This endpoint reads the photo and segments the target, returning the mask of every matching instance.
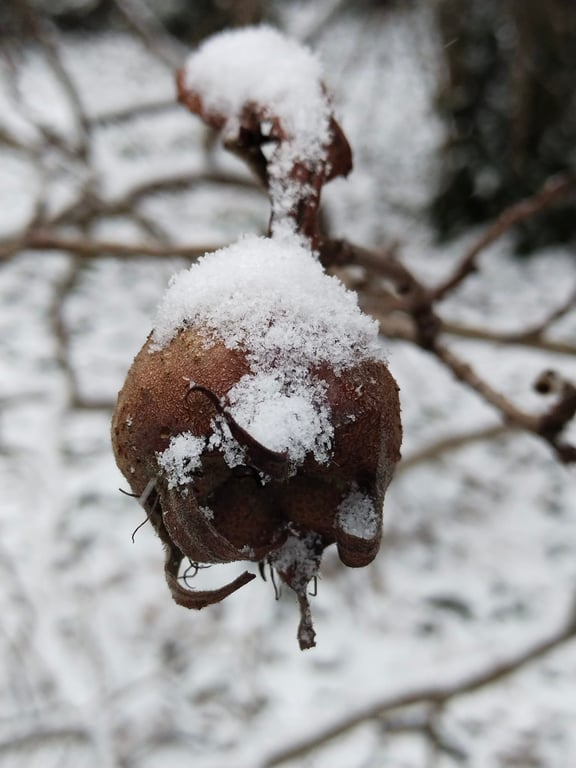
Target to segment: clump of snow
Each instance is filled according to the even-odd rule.
[[[306,372],[296,380],[286,381],[280,372],[265,372],[245,376],[229,391],[230,411],[235,420],[257,440],[273,451],[287,451],[293,463],[300,463],[310,450],[317,461],[324,464],[328,459],[333,429],[330,419],[330,412],[325,403],[325,388],[321,382],[312,382]]]
[[[337,278],[326,275],[312,252],[296,239],[287,239],[281,242],[262,237],[246,236],[230,246],[205,255],[188,269],[173,276],[158,310],[152,338],[152,352],[165,347],[180,329],[199,325],[231,349],[242,347],[248,351],[251,362],[259,369],[293,360],[310,366],[326,362],[340,370],[362,359],[380,356],[377,322],[359,310],[356,294],[347,290]]]
[[[214,513],[212,509],[206,506],[202,506],[204,507],[200,507],[200,512],[203,517],[208,521],[212,520],[214,517]]]
[[[194,474],[201,466],[200,459],[206,445],[206,439],[194,435],[190,432],[183,432],[171,438],[168,448],[161,452],[157,453],[157,461],[162,470],[166,473],[169,488],[174,488],[180,485],[187,485],[192,481]]]
[[[371,539],[377,534],[379,519],[378,513],[371,498],[367,495],[358,490],[354,490],[345,497],[338,509],[336,519],[336,525],[345,533],[354,537],[367,540]]]
[[[322,69],[319,60],[310,50],[271,27],[263,26],[225,31],[208,39],[189,58],[185,67],[185,86],[201,96],[205,110],[230,121],[229,129],[237,128],[237,119],[246,105],[252,105],[262,111],[263,130],[270,129],[273,118],[279,119],[285,132],[296,142],[294,150],[314,161],[322,158],[322,149],[329,137],[329,111],[327,99],[322,87]]]
[[[204,112],[218,117],[223,123],[223,134],[232,140],[237,136],[242,115],[248,110],[260,117],[260,129],[263,135],[270,135],[276,140],[281,139],[269,159],[267,171],[273,212],[272,231],[281,230],[288,223],[295,232],[294,215],[299,200],[309,192],[292,172],[297,162],[309,169],[319,169],[326,158],[326,149],[330,142],[330,107],[322,82],[322,69],[318,59],[311,51],[267,25],[223,32],[207,40],[186,62],[184,81],[186,89],[200,96]]]
[[[302,537],[290,535],[281,547],[270,556],[270,563],[277,571],[288,576],[291,587],[299,594],[306,594],[308,583],[317,575],[321,556],[318,547],[318,537],[314,534],[308,534]]]
[[[211,420],[211,433],[208,442],[208,450],[220,450],[227,464],[231,468],[244,464],[246,457],[246,449],[238,443],[232,434],[229,426],[224,417],[219,414]]]
[[[286,451],[290,460],[297,464],[311,451],[319,462],[328,460],[333,432],[324,384],[311,371],[316,365],[327,364],[338,373],[364,359],[381,357],[377,322],[360,312],[355,294],[347,290],[336,278],[327,276],[312,252],[296,239],[277,240],[249,236],[226,248],[206,256],[173,278],[160,306],[152,338],[151,352],[164,348],[180,330],[192,326],[203,329],[207,346],[220,339],[228,348],[244,350],[251,369],[228,393],[230,414],[262,444],[275,451]],[[220,434],[212,437],[211,447],[217,447],[215,440],[228,447],[231,441]],[[242,463],[235,447],[229,457],[232,464]]]

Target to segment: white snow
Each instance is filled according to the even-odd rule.
[[[344,498],[338,509],[336,522],[343,532],[355,537],[368,540],[373,538],[376,534],[378,529],[378,513],[371,498],[366,494],[358,490],[354,490]]]
[[[192,326],[203,330],[208,348],[217,338],[231,349],[242,348],[252,369],[230,391],[228,397],[233,417],[261,443],[275,451],[287,451],[290,459],[297,464],[311,451],[319,461],[327,461],[333,432],[323,384],[314,377],[312,368],[325,362],[339,373],[363,359],[381,357],[377,323],[359,310],[356,295],[346,289],[336,278],[327,276],[311,251],[295,238],[282,240],[248,236],[228,247],[207,255],[173,278],[158,311],[152,338],[151,353],[166,346],[180,329]]]
[[[200,511],[203,516],[206,520],[211,520],[214,518],[214,514],[213,510],[206,506],[200,507]]]
[[[166,346],[180,329],[190,326],[204,327],[207,337],[212,333],[230,348],[244,347],[248,352],[250,361],[259,369],[290,360],[306,366],[328,362],[336,368],[344,368],[360,360],[380,355],[377,322],[360,311],[355,293],[346,290],[340,281],[325,274],[319,262],[299,240],[291,239],[280,242],[264,237],[247,236],[230,246],[204,256],[187,270],[174,275],[158,310],[154,325],[152,351]]]
[[[302,369],[295,378],[290,379],[278,371],[245,375],[227,394],[231,406],[230,411],[237,422],[262,444],[274,451],[287,451],[289,457],[296,464],[302,462],[308,452],[312,452],[319,463],[324,463],[328,460],[333,432],[329,409],[325,402],[325,389],[320,382],[312,381],[306,370]]]
[[[180,485],[186,485],[192,481],[194,474],[201,466],[200,458],[206,446],[205,438],[196,436],[189,432],[184,432],[170,438],[169,447],[156,455],[158,463],[167,476],[169,488],[174,488]]]
[[[322,82],[322,69],[316,56],[305,47],[267,25],[223,32],[209,39],[188,60],[185,67],[185,88],[201,96],[204,112],[218,117],[224,124],[222,128],[225,138],[234,139],[238,133],[241,120],[246,111],[258,114],[262,134],[272,136],[275,141],[281,140],[268,156],[269,188],[273,211],[272,232],[278,234],[288,229],[295,232],[293,214],[299,199],[309,191],[290,173],[297,163],[311,170],[320,169],[330,140],[330,106]]]
[[[211,420],[210,426],[211,430],[208,440],[208,450],[219,450],[222,454],[227,464],[231,468],[241,465],[245,462],[246,456],[246,450],[234,437],[226,420],[222,415],[219,414]]]
[[[316,537],[313,533],[303,536],[290,535],[281,548],[274,552],[270,560],[273,567],[281,573],[289,573],[292,588],[298,593],[305,594],[309,583],[318,573],[319,560]]]
[[[225,31],[207,40],[189,58],[185,67],[185,85],[201,96],[206,111],[225,118],[230,123],[224,132],[233,131],[242,110],[246,105],[253,105],[262,111],[263,132],[270,131],[272,118],[279,118],[284,130],[294,142],[293,150],[301,156],[317,161],[322,158],[322,147],[328,137],[328,102],[322,88],[322,67],[316,55],[296,41],[287,37],[271,27],[264,26]]]

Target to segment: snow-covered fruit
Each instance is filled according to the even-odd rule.
[[[120,393],[113,421],[113,444],[118,465],[138,497],[167,549],[166,576],[175,601],[185,606],[198,609],[219,601],[255,577],[247,571],[219,591],[190,590],[178,573],[184,558],[193,563],[251,562],[270,565],[297,594],[302,614],[298,636],[302,648],[315,645],[307,595],[325,548],[335,542],[340,558],[347,566],[365,566],[373,560],[380,546],[383,498],[399,456],[401,433],[398,388],[382,357],[376,322],[360,312],[354,295],[326,274],[312,252],[296,238],[281,242],[265,238],[248,237],[225,249],[205,256],[185,272],[175,275],[160,307],[155,328],[135,360]]]

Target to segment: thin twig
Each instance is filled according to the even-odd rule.
[[[410,453],[402,459],[396,470],[396,476],[418,465],[440,457],[445,453],[457,450],[463,447],[480,442],[492,440],[515,431],[514,427],[508,424],[497,424],[492,426],[478,428],[462,434],[452,435],[446,437]]]
[[[378,253],[343,240],[325,240],[320,245],[320,258],[326,268],[348,265],[358,265],[387,280],[394,286],[397,296],[387,293],[385,297],[388,308],[408,314],[414,322],[414,341],[425,350],[433,348],[439,332],[440,322],[434,308],[432,294],[412,272],[396,257],[397,245],[393,244],[385,250]]]
[[[274,754],[263,762],[262,768],[272,768],[290,760],[298,759],[323,746],[365,723],[381,719],[388,712],[420,704],[431,703],[441,705],[465,695],[470,694],[510,676],[576,637],[576,612],[572,606],[567,620],[561,627],[507,660],[481,669],[464,676],[460,675],[454,680],[440,684],[432,684],[404,692],[387,696],[346,716],[312,736]]]
[[[542,414],[533,414],[523,411],[476,373],[472,366],[439,342],[441,332],[448,329],[435,310],[435,292],[425,287],[415,275],[399,261],[393,250],[383,254],[378,254],[341,240],[326,240],[320,244],[320,254],[325,267],[332,268],[344,265],[360,265],[371,272],[392,282],[399,296],[384,292],[380,299],[375,295],[361,297],[364,309],[370,311],[380,322],[381,333],[389,338],[401,338],[412,342],[432,354],[460,380],[501,413],[508,424],[519,427],[545,440],[553,449],[558,459],[566,464],[576,462],[576,447],[561,441],[561,432],[574,416],[576,395],[576,387],[566,381],[553,406]],[[499,236],[510,222],[542,210],[542,206],[568,189],[566,179],[549,183],[540,196],[512,209],[489,232],[491,237]],[[469,274],[474,262],[467,259],[458,272],[458,283]],[[551,318],[565,314],[571,308],[571,301],[557,310]],[[373,310],[382,301],[386,307],[386,315]],[[515,336],[517,343],[528,343],[526,337]],[[540,339],[530,338],[530,345],[544,342]]]
[[[527,414],[515,406],[503,395],[490,385],[476,373],[472,367],[451,350],[442,345],[436,345],[434,352],[437,359],[450,369],[456,378],[481,395],[484,400],[493,406],[504,415],[507,420],[533,432],[537,432],[539,424],[538,417]]]
[[[149,257],[154,258],[177,257],[192,259],[198,258],[205,253],[223,248],[227,244],[188,245],[184,246],[168,244],[164,245],[130,244],[118,241],[93,240],[86,238],[78,238],[62,236],[41,231],[35,231],[28,235],[21,247],[29,250],[44,251],[66,251],[82,258],[96,258],[106,254],[121,258],[140,258]],[[0,261],[3,256],[0,250]]]
[[[3,126],[0,126],[0,143],[12,149],[27,153],[27,154],[31,152],[31,147],[27,144],[23,142],[15,136],[8,129]]]
[[[436,343],[433,353],[455,376],[459,380],[475,391],[487,402],[500,411],[508,422],[521,428],[545,440],[555,452],[558,459],[565,463],[576,463],[576,447],[562,442],[560,438],[561,432],[572,419],[576,410],[576,387],[569,382],[564,382],[555,403],[543,414],[531,414],[520,409],[478,375],[470,365],[445,346]]]
[[[181,65],[187,51],[178,41],[167,32],[165,28],[152,12],[141,2],[136,3],[131,0],[114,0],[114,4],[129,27],[155,57],[172,72],[176,68]]]
[[[41,745],[49,743],[70,744],[70,742],[84,743],[93,741],[90,733],[82,727],[69,726],[65,727],[48,728],[36,727],[31,732],[16,735],[2,739],[0,739],[0,754],[5,754],[16,751],[21,752],[31,748],[33,749]]]
[[[22,50],[5,37],[0,36],[0,50],[10,73],[5,79],[5,83],[10,93],[14,107],[18,112],[20,117],[27,121],[37,134],[36,140],[28,148],[30,155],[40,162],[43,152],[49,147],[55,147],[65,152],[69,150],[64,140],[48,127],[41,122],[31,108],[25,97],[20,81],[20,73],[18,62],[22,55]]]
[[[476,341],[484,341],[525,347],[563,355],[576,356],[576,345],[568,342],[544,338],[529,331],[525,332],[513,333],[492,330],[482,327],[464,325],[450,321],[442,320],[441,331],[447,334]]]
[[[540,338],[549,328],[576,308],[576,285],[573,290],[564,303],[560,304],[557,308],[553,309],[544,319],[535,325],[520,332],[515,336],[521,340],[533,338],[536,339]]]
[[[220,184],[241,189],[259,191],[258,187],[251,178],[223,173],[207,173],[185,172],[144,182],[133,187],[119,197],[111,200],[103,200],[97,197],[90,188],[85,195],[77,199],[50,219],[49,223],[54,226],[65,224],[85,224],[103,216],[130,215],[137,204],[146,198],[157,194],[183,192],[205,184]]]
[[[71,259],[66,272],[56,285],[53,294],[49,311],[49,321],[55,342],[55,360],[65,379],[68,404],[77,397],[78,385],[75,373],[70,358],[70,333],[64,317],[64,308],[66,300],[77,283],[79,272],[79,259]]]
[[[556,204],[574,190],[576,183],[576,177],[563,175],[548,179],[540,191],[533,196],[517,203],[504,211],[479,239],[465,254],[451,276],[432,291],[434,301],[440,301],[461,284],[477,267],[477,258],[480,253],[516,225],[531,218]]]
[[[118,125],[122,123],[160,113],[175,111],[180,109],[179,105],[172,98],[142,103],[138,103],[128,106],[121,106],[115,109],[104,111],[89,118],[90,124],[94,127],[105,127],[111,125]]]
[[[19,8],[26,25],[31,32],[43,51],[48,63],[66,96],[70,107],[74,116],[79,137],[79,144],[76,151],[77,155],[87,162],[89,150],[91,126],[88,119],[77,88],[63,62],[56,31],[53,25],[44,17],[32,10],[27,0],[17,0]]]
[[[440,318],[440,326],[439,331],[444,334],[480,342],[492,342],[497,344],[523,347],[561,355],[576,356],[576,345],[569,342],[539,337],[531,334],[515,333],[493,330],[480,326],[469,326]],[[400,313],[386,314],[381,314],[373,310],[371,304],[366,305],[363,301],[361,306],[379,322],[381,335],[388,340],[397,339],[416,343],[416,335],[414,324],[409,316]]]

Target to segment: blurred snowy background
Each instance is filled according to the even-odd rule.
[[[327,551],[313,607],[319,646],[302,654],[295,639],[297,605],[289,593],[276,602],[271,584],[258,580],[220,604],[195,614],[173,605],[164,581],[162,548],[149,525],[132,534],[144,516],[136,503],[119,492],[124,483],[114,464],[108,435],[112,408],[127,369],[150,329],[154,311],[172,273],[205,248],[231,242],[242,232],[264,232],[268,203],[241,163],[223,152],[200,122],[175,104],[173,70],[187,52],[139,2],[118,2],[122,20],[70,32],[36,11],[29,16],[31,35],[23,40],[2,10],[0,81],[0,763],[3,768],[261,768],[279,764],[309,768],[489,768],[564,768],[576,761],[576,643],[572,615],[576,593],[576,476],[538,438],[501,425],[501,417],[425,352],[402,340],[387,340],[390,365],[401,387],[405,431],[404,462],[387,495],[384,543],[375,564],[356,572],[345,568]],[[273,22],[320,53],[338,117],[354,150],[355,170],[325,190],[326,220],[332,234],[372,248],[398,241],[401,258],[426,282],[441,282],[481,229],[439,247],[425,217],[445,133],[433,107],[440,64],[438,35],[427,3],[362,3],[354,14],[335,1],[269,4]],[[542,321],[575,290],[574,252],[568,246],[543,248],[519,261],[507,235],[482,256],[481,269],[443,304],[444,316],[452,323],[511,333]],[[539,371],[553,367],[576,379],[576,310],[564,313],[539,343],[509,344],[454,335],[449,344],[485,378],[527,411],[541,411],[546,402],[530,388]],[[213,568],[197,579],[225,583],[225,568]]]

